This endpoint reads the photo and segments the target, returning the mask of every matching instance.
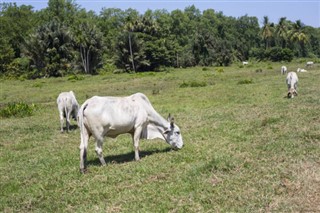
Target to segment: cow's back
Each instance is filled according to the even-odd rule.
[[[84,123],[88,130],[93,134],[97,136],[104,136],[115,137],[120,134],[132,132],[136,126],[141,124],[147,122],[147,113],[145,109],[145,104],[142,97],[136,94],[126,97],[105,97],[95,96],[87,100],[83,105],[83,110]]]
[[[57,101],[58,107],[62,109],[66,107],[69,108],[71,108],[72,104],[72,98],[73,98],[70,94],[69,92],[64,92],[60,93],[57,99]]]
[[[289,89],[290,88],[292,87],[293,89],[294,84],[297,84],[298,82],[298,77],[296,73],[294,72],[289,72],[287,76],[286,81]]]

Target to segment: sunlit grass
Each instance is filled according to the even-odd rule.
[[[293,99],[285,98],[286,93],[285,76],[280,75],[280,63],[260,63],[240,68],[236,64],[232,67],[224,67],[222,72],[213,67],[202,68],[176,69],[167,72],[135,74],[108,74],[97,76],[81,76],[81,81],[73,78],[40,79],[29,81],[1,81],[1,106],[20,101],[37,104],[37,109],[32,116],[20,118],[1,118],[0,156],[1,181],[0,212],[202,212],[306,212],[319,211],[319,188],[320,123],[319,68],[315,67],[307,73],[299,74],[299,96]],[[93,95],[116,95],[123,96],[142,91],[148,96],[154,107],[164,117],[171,113],[181,129],[185,145],[180,151],[173,151],[165,142],[158,140],[151,141],[145,140],[140,142],[141,162],[135,162],[131,138],[128,134],[114,139],[106,139],[104,146],[104,154],[107,165],[102,168],[94,151],[94,142],[91,138],[88,155],[88,173],[84,175],[79,174],[79,153],[80,135],[78,127],[68,134],[60,134],[58,110],[55,101],[60,92],[74,90],[80,104]],[[204,86],[192,87],[190,82],[199,82]],[[293,63],[288,66],[292,71],[300,64]],[[179,87],[184,83],[188,83],[187,87]]]

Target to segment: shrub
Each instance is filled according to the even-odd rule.
[[[252,48],[249,53],[250,57],[253,57],[259,60],[270,60],[275,62],[282,61],[286,61],[291,62],[294,56],[294,55],[293,51],[287,48],[276,47],[272,47],[272,48],[265,50],[262,48]]]
[[[262,60],[266,58],[265,54],[265,50],[262,48],[252,48],[249,52],[249,56],[257,59],[258,60]]]
[[[290,49],[286,48],[274,47],[266,51],[265,55],[266,55],[268,59],[275,62],[280,61],[288,61],[288,62],[292,61],[293,57],[293,53]]]
[[[70,75],[67,80],[70,81],[74,82],[77,81],[84,80],[84,77],[83,76],[75,75]]]
[[[240,84],[249,84],[253,83],[253,80],[252,79],[248,80],[250,79],[243,79],[245,80],[241,80],[237,83]]]
[[[223,73],[224,71],[225,70],[221,67],[217,68],[216,67],[216,71],[219,73]]]
[[[203,87],[207,86],[207,83],[205,82],[199,82],[194,81],[187,83],[188,82],[183,82],[180,86],[180,88],[193,87]]]
[[[270,65],[268,65],[267,69],[271,69],[270,70],[274,68]]]
[[[42,88],[44,84],[44,82],[39,82],[35,83],[31,86],[37,88]]]
[[[34,110],[36,109],[36,105],[34,104],[29,105],[23,102],[12,102],[14,103],[10,103],[5,107],[0,110],[0,117],[6,118],[13,117],[24,117],[33,115]]]

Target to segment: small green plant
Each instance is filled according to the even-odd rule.
[[[84,80],[84,77],[83,76],[75,75],[70,75],[67,80],[70,81],[74,82],[77,81]]]
[[[224,71],[225,70],[221,67],[217,68],[216,67],[216,71],[219,73],[223,73]]]
[[[246,79],[238,81],[238,84],[252,84],[253,82],[253,80],[251,79]]]
[[[44,83],[45,82],[39,82],[35,83],[31,86],[37,88],[42,88]]]
[[[193,81],[188,83],[186,82],[182,82],[184,83],[180,84],[180,88],[193,87],[203,87],[207,86],[207,83],[205,82],[199,82]]]
[[[14,103],[10,103],[5,107],[0,110],[0,117],[6,118],[13,117],[24,117],[33,115],[34,110],[36,109],[36,105],[34,104],[29,105],[29,104],[22,102],[12,102]]]

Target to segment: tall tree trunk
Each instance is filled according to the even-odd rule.
[[[133,52],[132,51],[131,36],[131,32],[129,32],[129,45],[130,53],[132,61],[132,66],[135,73],[136,71],[134,61]]]
[[[89,58],[90,54],[90,50],[88,48],[86,58],[87,71],[91,74],[92,74],[90,68],[90,62]]]
[[[80,53],[83,66],[85,73],[87,73],[87,69],[85,57],[85,48],[83,48],[80,44]]]

